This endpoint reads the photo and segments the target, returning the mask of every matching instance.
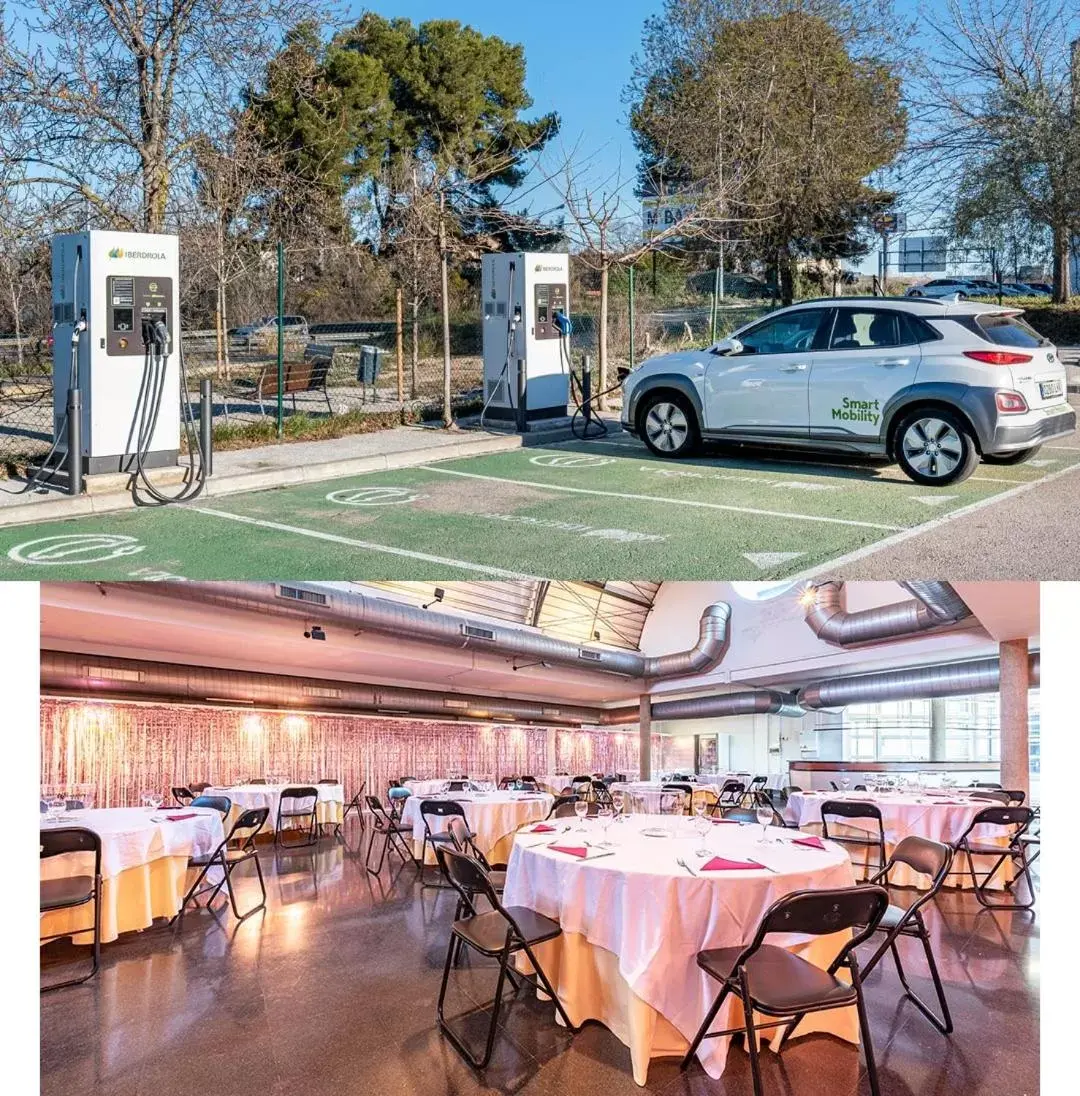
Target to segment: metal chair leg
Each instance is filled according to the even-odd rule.
[[[750,1059],[754,1096],[763,1096],[757,1040],[754,1024],[752,998],[749,991],[749,985],[747,973],[744,968],[740,973],[741,998],[743,1002],[746,1045],[747,1052]]]
[[[852,983],[856,992],[856,1005],[859,1018],[861,1036],[871,1096],[880,1096],[880,1090],[870,1028],[857,961],[853,953],[849,957],[849,965],[852,976]]]
[[[721,1007],[731,989],[729,984],[725,983],[715,999],[704,1020],[695,1035],[680,1065],[681,1070],[687,1069],[691,1063]]]

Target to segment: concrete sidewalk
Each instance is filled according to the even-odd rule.
[[[568,430],[534,432],[524,436],[469,429],[449,431],[433,426],[405,426],[383,431],[310,442],[294,442],[248,449],[214,452],[213,474],[199,498],[211,498],[241,492],[333,479],[353,474],[393,470],[445,459],[455,459],[558,441],[570,436]],[[71,497],[54,488],[42,493],[17,494],[22,481],[8,481],[0,487],[0,527],[66,519],[85,515],[134,509],[136,505],[128,487],[118,483],[117,490]],[[172,494],[178,487],[165,485],[164,490]]]

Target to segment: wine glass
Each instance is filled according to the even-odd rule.
[[[600,845],[604,847],[610,847],[610,843],[607,839],[608,829],[613,819],[613,806],[606,804],[600,804],[597,810],[597,817],[602,833],[602,838]]]
[[[627,803],[626,795],[621,791],[616,791],[612,793],[612,801],[614,814],[616,822],[620,822],[624,819]]]
[[[846,777],[841,779],[841,786],[842,790],[846,792],[850,786],[850,779]]]
[[[706,836],[711,826],[706,816],[707,805],[701,798],[694,804],[695,824],[701,846],[695,851],[695,855],[704,857],[709,855],[709,849],[705,846]]]
[[[588,812],[588,803],[582,799],[578,799],[574,804],[574,811],[577,818],[580,821],[584,820]],[[579,827],[583,829],[585,827]]]
[[[762,833],[758,843],[767,843],[767,830],[772,821],[773,813],[771,807],[763,805],[758,805],[756,812],[756,817],[758,822],[762,827]]]
[[[67,801],[65,795],[61,792],[54,792],[46,798],[47,812],[47,819],[54,822],[61,820],[66,812],[67,806]]]

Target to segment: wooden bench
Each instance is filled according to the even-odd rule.
[[[302,362],[285,362],[283,372],[283,395],[291,396],[294,413],[296,409],[296,394],[306,392],[321,392],[326,400],[329,412],[334,414],[328,391],[328,378],[334,362],[335,347],[324,344],[310,343],[305,346]],[[264,366],[255,381],[254,386],[261,413],[265,414],[264,401],[276,397],[278,393],[278,373],[276,361]]]

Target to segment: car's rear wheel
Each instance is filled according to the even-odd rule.
[[[929,486],[945,486],[961,482],[970,476],[979,463],[979,453],[969,425],[961,416],[943,409],[926,408],[908,413],[896,427],[894,450],[898,463],[907,476],[918,484]]]
[[[681,394],[672,392],[659,392],[645,397],[639,416],[639,431],[642,439],[650,450],[658,456],[677,459],[692,455],[700,446],[700,431],[694,409],[689,400]]]
[[[1041,450],[1041,445],[1036,445],[1028,448],[1000,454],[984,454],[982,458],[984,463],[995,465],[1014,465],[1024,463],[1036,455]]]

